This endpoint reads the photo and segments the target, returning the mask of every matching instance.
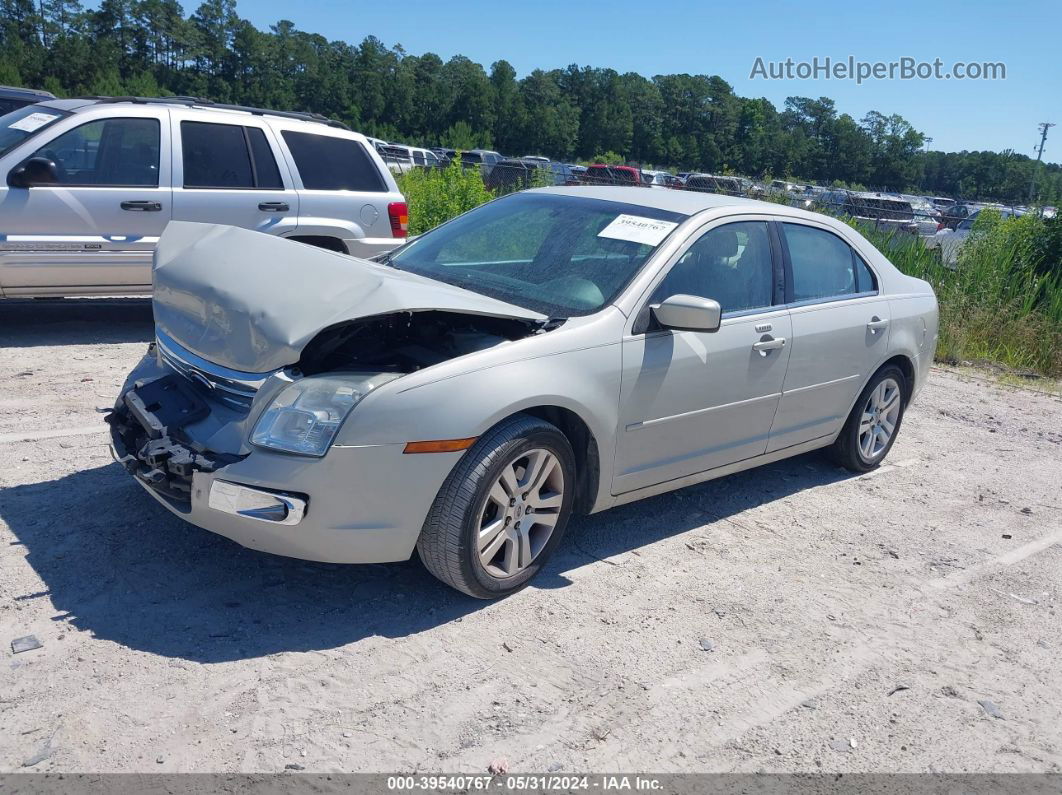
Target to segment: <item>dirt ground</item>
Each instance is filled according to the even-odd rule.
[[[356,567],[312,564],[252,552],[170,516],[110,460],[100,415],[151,336],[150,306],[137,300],[0,302],[0,771],[278,771],[297,764],[309,771],[485,771],[492,760],[505,759],[511,771],[1060,771],[1062,763],[1062,400],[937,370],[910,413],[885,467],[856,478],[812,454],[575,521],[560,551],[534,586],[499,604],[471,600],[438,584],[416,563]],[[34,634],[43,647],[14,655],[11,640]]]

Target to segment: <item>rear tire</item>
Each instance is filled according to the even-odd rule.
[[[896,365],[888,365],[877,372],[862,391],[836,440],[830,449],[830,455],[837,463],[854,472],[867,472],[877,467],[888,454],[898,435],[906,407],[908,389],[904,373]]]
[[[483,599],[503,598],[523,588],[539,571],[563,537],[571,511],[576,486],[575,459],[569,441],[555,425],[521,413],[506,420],[484,435],[465,455],[446,479],[425,521],[417,546],[418,554],[427,569],[442,582],[469,595]]]

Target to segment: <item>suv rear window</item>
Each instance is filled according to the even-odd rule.
[[[385,192],[387,187],[374,162],[361,144],[355,140],[284,130],[282,135],[290,150],[300,174],[304,188],[311,190],[340,190]]]

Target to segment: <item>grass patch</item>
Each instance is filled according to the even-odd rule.
[[[1059,219],[1044,219],[1031,215],[1005,220],[992,210],[982,212],[954,267],[943,265],[937,250],[926,248],[921,238],[859,227],[861,232],[903,272],[931,282],[937,294],[941,318],[936,359],[948,363],[986,363],[1054,378],[1062,378],[1062,250]]]
[[[446,169],[416,169],[398,176],[396,180],[399,188],[406,198],[409,210],[409,235],[421,234],[493,198],[493,194],[485,187],[479,168],[462,169],[459,158],[455,158]]]

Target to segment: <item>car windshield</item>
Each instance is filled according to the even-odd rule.
[[[54,123],[69,113],[54,108],[35,105],[27,105],[4,115],[0,117],[0,156],[5,155],[29,138],[35,136]]]
[[[501,198],[475,209],[415,239],[388,259],[394,267],[477,292],[557,318],[591,314],[613,300],[646,262],[650,255],[686,216],[678,213],[637,205],[561,194],[523,193]]]

